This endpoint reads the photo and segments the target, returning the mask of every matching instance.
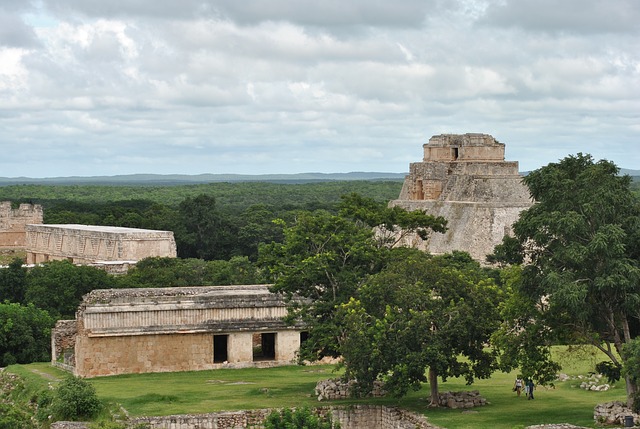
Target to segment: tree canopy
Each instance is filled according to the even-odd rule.
[[[50,359],[51,329],[56,321],[45,311],[38,309],[32,305],[24,306],[17,303],[0,303],[0,367],[18,363],[28,363],[36,361],[46,361]]]
[[[410,388],[419,389],[420,383],[426,381],[425,372],[428,368],[432,407],[438,405],[438,377],[463,376],[470,385],[476,377],[487,378],[497,367],[495,354],[485,348],[490,336],[499,324],[498,304],[502,294],[492,278],[467,254],[459,253],[434,257],[414,249],[396,249],[390,261],[380,272],[369,277],[360,290],[359,299],[354,298],[342,306],[345,321],[341,337],[343,355],[347,378],[358,380],[358,389],[363,393],[371,392],[374,381],[379,379],[385,382],[385,389],[399,396],[404,395]]]
[[[357,297],[359,288],[367,276],[379,272],[385,265],[390,249],[389,241],[379,239],[373,227],[381,225],[393,225],[393,220],[400,219],[399,213],[404,209],[387,210],[386,205],[352,194],[343,198],[337,215],[320,209],[314,212],[299,212],[292,223],[284,226],[284,239],[282,243],[273,243],[261,245],[259,253],[259,263],[268,270],[274,291],[284,293],[290,298],[296,296],[308,299],[307,303],[293,307],[291,318],[302,318],[311,328],[308,340],[304,342],[301,351],[302,358],[314,360],[323,355],[338,356],[340,330],[336,312],[339,305],[348,302],[351,297]],[[444,230],[444,220],[423,214],[414,224],[415,228]]]
[[[623,364],[617,356],[624,356],[624,347],[637,335],[640,318],[640,205],[637,197],[631,190],[631,179],[627,176],[618,176],[619,170],[612,162],[604,160],[595,162],[590,155],[578,154],[550,164],[531,173],[524,180],[537,204],[522,212],[513,228],[517,243],[512,241],[496,249],[496,254],[523,264],[521,280],[514,282],[516,300],[508,308],[503,339],[508,346],[542,351],[538,358],[549,361],[540,340],[544,338],[592,344],[604,352],[614,364]],[[627,377],[628,394],[630,398],[635,394],[635,382]],[[542,336],[522,334],[528,332],[546,333]],[[530,366],[534,363],[520,362]],[[546,377],[538,371],[541,379]]]

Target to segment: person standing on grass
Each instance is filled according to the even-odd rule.
[[[527,397],[529,399],[534,399],[534,393],[533,395],[534,389],[534,384],[533,380],[529,378],[526,383]]]
[[[523,385],[523,381],[521,377],[519,376],[518,376],[515,381],[514,389],[513,389],[516,393],[518,397],[522,394],[521,393]]]

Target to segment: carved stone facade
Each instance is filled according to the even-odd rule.
[[[18,208],[13,209],[10,201],[2,201],[0,204],[0,249],[11,249],[13,250],[24,249],[26,245],[26,236],[25,227],[29,224],[41,224],[43,221],[43,210],[40,205],[24,204],[20,204]]]
[[[33,264],[56,260],[68,260],[77,264],[86,264],[105,263],[109,261],[127,262],[135,262],[144,258],[153,256],[168,257],[176,257],[176,247],[173,232],[132,228],[67,224],[56,225],[52,224],[26,225],[27,264]]]
[[[504,161],[505,145],[496,141],[490,134],[447,134],[434,136],[424,146],[424,159],[420,162],[411,163],[399,199],[389,202],[393,206],[399,206],[409,210],[423,210],[432,215],[444,217],[448,222],[448,230],[445,234],[433,233],[426,243],[416,235],[409,236],[403,244],[416,247],[434,254],[448,253],[455,250],[466,251],[475,259],[482,262],[505,235],[511,233],[511,226],[518,218],[521,211],[530,207],[532,202],[528,188],[523,183],[518,171],[518,161]]]
[[[141,289],[124,289],[94,290],[85,296],[77,312],[75,321],[61,322],[52,332],[52,362],[70,365],[77,376],[92,377],[131,373],[185,371],[256,366],[272,366],[294,363],[300,346],[303,326],[284,324],[283,318],[287,313],[286,303],[280,295],[270,293],[266,285]],[[75,326],[75,339],[69,341],[70,324]]]

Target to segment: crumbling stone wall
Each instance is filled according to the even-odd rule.
[[[13,209],[10,201],[2,201],[0,204],[0,249],[24,249],[26,246],[26,235],[25,228],[27,224],[41,224],[43,221],[43,211],[42,206],[29,204],[20,204],[18,208]]]
[[[357,382],[354,380],[347,381],[337,378],[335,379],[319,380],[314,391],[318,401],[347,399],[352,397],[352,391]],[[374,385],[371,394],[372,397],[381,397],[386,395],[382,381],[374,381]]]
[[[75,348],[77,329],[77,325],[76,320],[60,320],[56,322],[54,329],[51,331],[52,343],[52,364],[67,369],[75,367]]]
[[[355,405],[347,407],[323,407],[312,410],[319,415],[324,415],[331,413],[334,420],[339,421],[342,429],[440,429],[439,427],[431,424],[425,416],[395,407],[368,405]],[[264,429],[262,423],[273,410],[269,409],[259,409],[192,415],[177,415],[161,417],[146,417],[134,418],[127,422],[127,427],[132,428],[140,424],[145,424],[152,429]],[[88,429],[88,423],[68,422],[56,422],[51,425],[51,429]]]
[[[594,409],[594,420],[597,425],[616,425],[625,426],[625,419],[628,415],[632,417],[635,425],[640,425],[640,415],[629,409],[625,403],[621,401],[614,401],[596,405]]]
[[[441,407],[445,407],[453,409],[472,408],[486,405],[487,401],[484,397],[480,396],[479,391],[476,390],[472,391],[466,391],[454,392],[448,391],[439,393],[439,399],[438,403]],[[431,402],[430,397],[427,401]]]

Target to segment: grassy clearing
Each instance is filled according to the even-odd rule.
[[[533,401],[515,395],[511,389],[517,373],[496,373],[490,380],[478,380],[473,386],[466,386],[463,380],[452,379],[440,384],[441,391],[452,391],[476,389],[490,401],[490,405],[469,411],[426,408],[426,396],[430,393],[427,384],[418,392],[411,392],[402,399],[387,398],[326,402],[318,403],[312,393],[317,380],[338,376],[331,366],[291,366],[265,369],[249,369],[130,375],[91,379],[101,399],[114,404],[120,404],[133,416],[197,413],[241,409],[361,403],[374,403],[399,406],[425,414],[434,424],[451,429],[510,429],[545,423],[569,423],[593,428],[593,408],[597,403],[625,399],[624,383],[620,383],[607,392],[590,392],[579,389],[577,380],[557,383],[555,387],[539,387]],[[570,375],[587,375],[603,357],[589,349],[564,348],[556,348],[556,355],[563,362],[564,372]],[[8,371],[15,372],[44,387],[55,378],[62,378],[64,373],[46,364],[11,366]]]

